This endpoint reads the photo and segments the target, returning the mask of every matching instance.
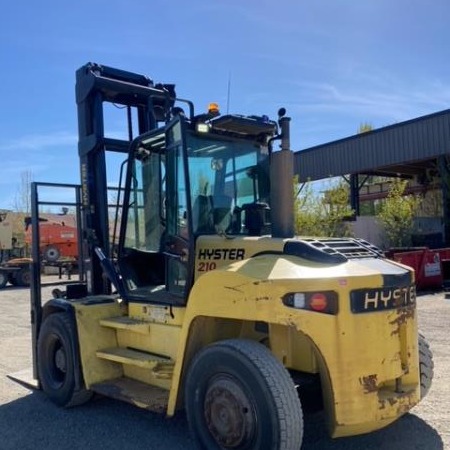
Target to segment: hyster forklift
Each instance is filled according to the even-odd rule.
[[[384,258],[379,249],[360,239],[300,238],[293,235],[293,157],[289,141],[289,118],[281,108],[276,122],[265,116],[221,115],[215,103],[203,114],[195,114],[193,103],[176,97],[174,85],[158,84],[142,75],[90,63],[76,71],[76,96],[78,105],[82,232],[86,282],[74,284],[42,306],[38,268],[33,265],[32,316],[34,375],[43,391],[58,405],[68,407],[87,402],[94,393],[117,398],[170,417],[184,407],[195,443],[203,449],[299,449],[303,440],[303,404],[312,401],[323,406],[332,438],[371,432],[392,423],[416,405],[430,387],[433,370],[432,356],[426,341],[418,334],[414,273],[410,268]],[[124,152],[125,158],[115,222],[121,227],[117,244],[110,243],[105,152]],[[127,110],[128,140],[105,137],[104,107],[108,102]],[[137,123],[138,132],[133,136],[133,124]]]

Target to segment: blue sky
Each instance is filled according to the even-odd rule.
[[[17,0],[3,5],[0,32],[0,100],[0,208],[11,208],[20,185],[21,174],[28,170],[36,181],[78,183],[77,122],[74,92],[75,70],[90,61],[148,75],[156,82],[176,83],[178,96],[194,101],[198,113],[214,100],[226,112],[228,79],[232,80],[229,111],[244,114],[267,114],[274,118],[279,107],[284,105],[292,119],[291,140],[293,149],[297,150],[355,134],[360,124],[367,122],[376,128],[449,108],[450,102],[450,60],[448,56],[450,4],[448,0],[421,1],[417,0],[292,0],[275,2],[265,0],[191,1],[135,0],[78,0],[74,2]],[[111,131],[122,130],[123,124],[118,116],[107,125]]]

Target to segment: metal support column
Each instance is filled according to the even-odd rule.
[[[450,246],[450,168],[449,159],[446,155],[442,155],[438,157],[438,165],[439,173],[441,181],[442,199],[442,204],[444,227],[444,242],[446,247]]]
[[[360,188],[359,183],[359,178],[358,174],[351,174],[349,183],[350,185],[350,196],[351,208],[354,212],[355,217],[360,215],[360,209],[359,192]]]

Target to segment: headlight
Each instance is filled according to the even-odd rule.
[[[196,131],[199,133],[208,133],[210,129],[210,127],[209,125],[205,123],[200,122],[196,124]]]

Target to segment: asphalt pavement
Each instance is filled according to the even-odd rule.
[[[42,392],[28,389],[9,379],[6,375],[31,367],[31,340],[30,336],[29,289],[10,287],[0,290],[0,450],[67,450],[71,449],[146,450],[158,449],[189,450],[195,448],[190,436],[185,415],[180,413],[171,419],[110,399],[98,396],[86,405],[70,409],[62,409],[52,404]],[[379,449],[390,450],[418,449],[429,450],[450,449],[450,389],[448,378],[450,363],[450,300],[446,300],[443,292],[418,297],[419,325],[429,340],[435,355],[435,380],[428,396],[423,402],[391,426],[368,435],[333,440],[327,436],[322,413],[305,416],[305,434],[302,449],[371,450]],[[43,288],[43,298],[50,298],[53,287]]]

